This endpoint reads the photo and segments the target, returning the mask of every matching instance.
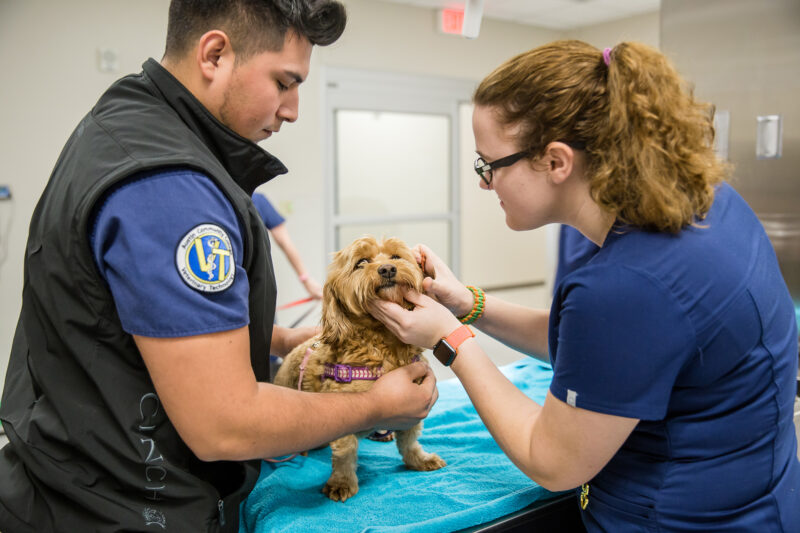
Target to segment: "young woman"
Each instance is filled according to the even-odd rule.
[[[798,360],[798,339],[792,303],[768,238],[752,210],[724,180],[727,168],[714,157],[710,106],[697,102],[662,53],[638,43],[623,43],[603,51],[578,41],[561,41],[537,48],[507,61],[482,81],[475,94],[473,122],[481,188],[496,192],[511,230],[531,230],[552,222],[571,225],[601,248],[585,265],[565,276],[556,289],[551,311],[527,309],[465,287],[429,248],[418,248],[426,274],[426,295],[408,293],[414,311],[383,303],[372,311],[406,342],[437,348],[434,352],[459,377],[492,435],[513,462],[533,480],[552,491],[577,488],[588,531],[796,531],[800,520],[800,471],[792,415]],[[504,378],[461,323],[474,321],[474,326],[520,351],[552,361],[554,377],[543,406],[534,403]]]

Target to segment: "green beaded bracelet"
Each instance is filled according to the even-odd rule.
[[[481,317],[483,313],[485,304],[485,295],[482,289],[472,286],[466,286],[472,292],[474,300],[472,310],[466,315],[458,319],[463,324],[467,325],[471,324]]]

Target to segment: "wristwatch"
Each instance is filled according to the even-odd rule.
[[[456,358],[458,347],[467,339],[475,336],[471,329],[467,325],[462,325],[455,330],[446,337],[441,339],[433,348],[433,355],[445,366],[450,366]]]

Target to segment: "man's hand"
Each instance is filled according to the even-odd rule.
[[[381,422],[375,426],[384,429],[404,430],[414,426],[426,417],[438,398],[438,390],[436,386],[436,380],[431,369],[426,363],[417,362],[410,365],[396,369],[379,378],[367,393],[381,413]]]

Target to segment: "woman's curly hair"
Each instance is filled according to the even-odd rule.
[[[544,45],[508,60],[482,81],[473,97],[474,104],[494,108],[501,124],[519,126],[518,143],[520,148],[531,152],[533,159],[541,157],[550,142],[580,143],[585,146],[591,195],[604,210],[615,214],[620,222],[652,230],[675,233],[705,217],[713,202],[714,186],[725,179],[730,167],[717,158],[712,147],[714,135],[712,106],[695,100],[691,90],[662,53],[641,43],[622,43],[613,48],[608,66],[600,50],[584,42],[569,40]]]

